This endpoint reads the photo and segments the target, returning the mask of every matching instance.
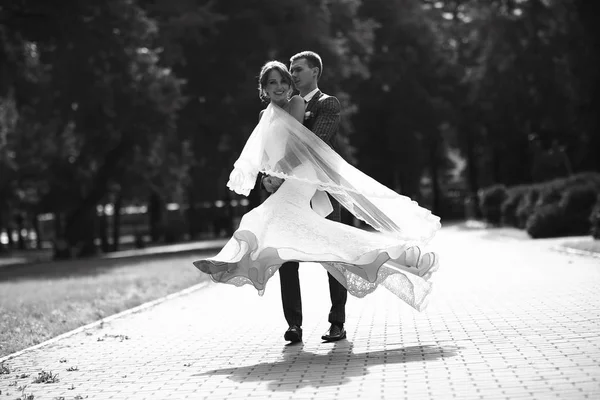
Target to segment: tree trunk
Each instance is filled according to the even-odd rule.
[[[583,163],[582,169],[588,169],[600,172],[600,157],[598,157],[600,150],[600,116],[598,112],[600,108],[600,26],[597,22],[597,16],[600,9],[599,3],[586,0],[579,0],[576,5],[580,22],[587,41],[587,50],[589,55],[586,60],[591,72],[588,79],[589,93],[588,103],[584,105],[584,114],[586,119],[589,142]]]
[[[4,227],[4,217],[2,212],[0,209],[0,236],[5,228],[7,232],[8,234],[8,229]],[[5,246],[0,240],[0,253],[5,252],[6,250]]]
[[[101,242],[101,249],[103,253],[107,253],[111,250],[110,245],[108,240],[109,232],[109,228],[108,217],[106,213],[104,206],[99,217],[99,234]]]
[[[187,191],[188,203],[188,208],[186,212],[187,214],[188,228],[188,232],[191,240],[196,236],[197,230],[196,214],[195,197],[192,189],[190,187]]]
[[[509,177],[504,176],[501,169],[501,157],[500,153],[498,149],[498,145],[494,145],[496,146],[492,146],[491,153],[491,166],[493,179],[493,183],[505,183]]]
[[[122,196],[120,192],[117,196],[114,204],[113,223],[113,244],[112,251],[118,251],[120,246],[120,240],[121,232],[120,228],[121,220]]]
[[[71,254],[77,257],[85,257],[95,255],[97,252],[95,241],[96,237],[97,216],[96,205],[88,206],[85,211],[77,210],[79,217],[75,222],[71,214],[71,224],[66,226],[65,237],[71,249]]]
[[[24,223],[25,219],[21,213],[19,213],[15,218],[15,220],[17,228],[17,241],[18,249],[20,250],[24,250],[26,249],[26,245],[25,241],[26,237],[23,233],[24,229]]]
[[[43,236],[41,232],[39,223],[38,216],[37,214],[34,214],[31,221],[32,223],[32,227],[35,234],[36,239],[36,243],[35,247],[36,249],[40,249],[42,248]]]
[[[15,248],[15,243],[13,239],[13,235],[14,231],[11,225],[7,229],[7,238],[8,242],[7,245],[10,250],[14,250]]]
[[[75,247],[77,256],[85,256],[96,252],[94,241],[95,237],[95,231],[94,226],[97,222],[96,213],[96,207],[102,200],[106,194],[109,181],[119,173],[123,167],[121,161],[125,159],[132,150],[133,144],[129,138],[125,137],[121,142],[107,153],[103,164],[95,176],[92,184],[91,189],[81,201],[78,207],[68,216],[65,229],[65,236],[71,247]]]
[[[481,216],[477,199],[477,194],[479,190],[478,175],[478,168],[475,148],[476,148],[474,137],[474,133],[470,127],[464,127],[465,131],[465,150],[468,188],[467,201],[472,206],[472,217],[477,219]]]
[[[430,148],[430,170],[432,190],[432,213],[438,215],[441,211],[441,205],[439,175],[439,166],[440,162],[439,157],[440,157],[438,147],[439,149],[439,143],[436,139],[441,140],[441,138],[437,137],[439,138],[434,138],[434,140]]]
[[[11,211],[9,208],[7,214],[8,217],[6,231],[7,229],[7,246],[9,250],[14,250],[15,242],[14,244],[13,235],[13,225],[11,219],[10,221]]]
[[[71,253],[69,245],[65,238],[65,234],[63,226],[63,218],[62,213],[58,212],[54,214],[54,231],[53,248],[54,252],[53,256],[54,260],[67,259],[71,257]]]
[[[56,239],[64,236],[61,213],[57,212],[53,214],[54,232],[54,239]]]
[[[161,224],[163,217],[163,211],[162,202],[159,195],[153,191],[150,195],[148,211],[149,216],[150,232],[152,242],[155,243],[160,241],[162,236],[162,229]]]
[[[68,216],[65,231],[67,238],[71,237],[74,241],[77,237],[77,232],[82,229],[81,224],[90,223],[91,216],[94,216],[93,220],[95,220],[96,207],[102,200],[106,194],[109,180],[119,173],[121,166],[121,161],[129,154],[133,147],[132,143],[129,139],[125,138],[115,147],[109,151],[106,155],[104,163],[94,178],[91,189],[81,201],[78,208]]]

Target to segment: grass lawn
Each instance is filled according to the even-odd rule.
[[[192,261],[212,255],[217,251],[177,253],[118,259],[77,260],[0,268],[0,357],[5,356],[97,320],[175,292],[209,279],[192,265]]]
[[[563,243],[563,246],[574,249],[579,250],[595,253],[600,257],[600,240],[594,240],[590,238],[590,239],[583,240]]]

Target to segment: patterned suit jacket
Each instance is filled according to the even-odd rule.
[[[340,115],[341,109],[340,103],[336,97],[323,94],[319,89],[307,104],[305,110],[305,114],[304,125],[333,149],[335,150],[335,144],[340,125],[341,117]],[[329,196],[333,209],[332,213],[326,217],[328,219],[341,222],[341,206],[335,199]]]
[[[304,125],[335,150],[335,142],[339,129],[341,117],[340,118],[341,107],[337,97],[327,95],[318,90],[307,104],[305,110],[305,114]]]

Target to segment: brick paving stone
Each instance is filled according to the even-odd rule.
[[[433,244],[443,256],[429,310],[418,314],[382,290],[361,299],[350,298],[347,307],[348,340],[335,343],[322,343],[319,336],[328,329],[327,316],[329,305],[326,273],[313,263],[301,266],[304,315],[304,343],[288,347],[283,339],[284,326],[277,274],[261,298],[252,287],[238,288],[215,284],[72,335],[5,360],[12,374],[0,376],[0,389],[8,400],[20,394],[8,383],[16,381],[41,400],[80,395],[89,399],[308,399],[571,399],[600,398],[600,273],[599,260],[549,251],[544,241],[516,240],[495,240],[492,232],[444,228]],[[40,370],[59,372],[60,382],[53,384],[31,384]],[[70,366],[78,366],[78,371],[65,371]],[[25,379],[15,377],[23,373],[31,375]]]

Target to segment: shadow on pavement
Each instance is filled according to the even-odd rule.
[[[316,354],[305,350],[302,344],[294,346],[285,346],[282,351],[283,359],[253,365],[220,369],[203,372],[194,376],[213,375],[230,375],[229,379],[238,382],[253,382],[268,381],[268,388],[273,391],[291,391],[306,387],[322,387],[343,385],[350,382],[351,378],[369,375],[369,367],[386,364],[399,364],[412,362],[437,360],[456,356],[461,347],[454,346],[435,346],[431,345],[400,347],[393,349],[359,353],[353,353],[353,343],[349,341],[336,342],[327,354]]]

